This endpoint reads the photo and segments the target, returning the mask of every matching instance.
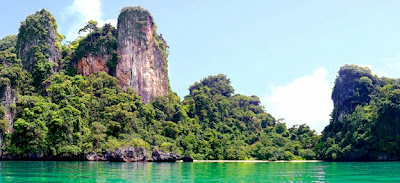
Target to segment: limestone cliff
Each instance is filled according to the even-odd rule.
[[[399,79],[395,79],[373,75],[369,68],[355,65],[344,65],[340,69],[333,88],[332,99],[334,103],[334,109],[332,113],[332,118],[328,126],[325,127],[320,141],[318,145],[320,157],[327,160],[344,161],[375,161],[400,160],[400,151],[397,147],[400,137],[400,90]]]
[[[16,113],[16,109],[15,106],[17,99],[17,94],[16,83],[12,81],[12,80],[16,79],[12,77],[8,77],[2,74],[12,71],[11,72],[13,71],[8,69],[11,67],[11,64],[6,61],[3,56],[3,52],[0,51],[0,64],[1,62],[0,71],[2,72],[0,75],[0,147],[1,149],[3,142],[3,138],[6,133],[9,133],[13,131],[13,127],[14,117]],[[0,149],[0,155],[2,154],[2,150]]]
[[[96,56],[91,53],[88,54],[88,55],[79,59],[77,69],[77,73],[85,76],[89,76],[92,73],[100,72],[103,71],[108,73],[109,71],[109,67],[108,69],[107,62],[113,57],[110,55],[102,55]]]
[[[89,74],[103,71],[115,76],[115,67],[117,60],[118,56],[117,51],[117,33],[116,28],[109,24],[105,24],[102,28],[95,27],[85,38],[80,41],[75,53],[77,61],[76,68],[77,66],[77,73],[86,76],[91,75]]]
[[[34,64],[35,54],[39,52],[43,54],[46,58],[52,65],[52,71],[54,72],[56,69],[60,59],[61,41],[63,36],[57,33],[57,27],[54,16],[49,12],[43,9],[44,10],[39,11],[34,14],[27,17],[25,21],[21,22],[21,25],[19,31],[17,45],[17,52],[18,58],[22,59],[23,68],[26,70],[31,71],[32,67]]]
[[[153,18],[148,11],[138,7],[125,7],[121,12],[118,18],[118,25],[117,29],[118,33],[118,49],[119,58],[116,70],[116,76],[119,81],[119,84],[125,89],[129,87],[135,89],[142,98],[142,101],[147,102],[151,101],[156,96],[164,96],[168,93],[169,87],[169,83],[167,67],[167,45],[163,38],[156,33],[156,26],[153,21]]]
[[[2,84],[1,82],[0,89],[0,102],[2,106],[4,106],[5,113],[4,114],[3,119],[7,121],[7,123],[5,131],[7,133],[13,130],[13,118],[16,111],[15,110],[15,105],[17,98],[17,93],[15,85],[13,85],[9,79],[1,78],[0,77]]]
[[[376,77],[373,76],[369,68],[365,67],[361,67],[356,65],[345,65],[340,68],[338,75],[335,81],[335,85],[333,89],[332,98],[334,105],[334,110],[332,114],[333,121],[337,121],[342,122],[344,115],[354,111],[355,108],[359,105],[365,104],[369,103],[370,99],[369,95],[373,92],[374,88],[373,89],[372,85],[377,83]]]
[[[0,102],[0,147],[1,147],[4,134],[8,133],[13,131],[13,119],[15,115],[16,111],[15,106],[17,98],[17,81],[19,76],[20,66],[20,60],[16,57],[15,49],[17,38],[15,35],[11,35],[0,40]]]

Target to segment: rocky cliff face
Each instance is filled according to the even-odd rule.
[[[135,89],[142,98],[142,101],[147,102],[151,101],[156,96],[164,96],[168,93],[169,87],[169,82],[167,68],[167,44],[156,32],[156,27],[149,12],[139,7],[127,7],[122,10],[118,18],[118,25],[117,29],[118,33],[118,51],[119,57],[118,64],[116,68],[116,76],[119,81],[119,84],[125,89],[129,87]]]
[[[117,51],[117,33],[116,28],[109,24],[106,24],[102,27],[94,27],[88,35],[84,39],[80,40],[73,57],[74,57],[74,64],[76,68],[77,73],[88,77],[91,73],[101,72],[103,71],[115,76],[115,69],[118,56]]]
[[[2,146],[3,138],[5,134],[13,131],[13,119],[16,112],[15,105],[17,98],[16,80],[17,80],[19,73],[19,61],[15,53],[15,49],[17,37],[15,35],[11,35],[0,40],[0,102],[0,147]],[[1,148],[0,153],[1,155]]]
[[[342,122],[344,115],[354,111],[357,105],[361,105],[369,103],[370,99],[369,95],[376,89],[373,85],[377,83],[377,79],[371,73],[370,69],[366,67],[362,67],[355,65],[345,65],[340,68],[338,75],[335,81],[335,84],[332,95],[332,99],[334,103],[334,110],[332,114],[333,121],[337,121]]]
[[[4,106],[5,110],[4,119],[8,122],[9,126],[8,125],[8,130],[4,131],[7,133],[13,130],[13,118],[16,111],[15,110],[15,104],[17,99],[17,94],[16,87],[13,85],[12,85],[10,80],[5,80],[2,86],[0,86],[0,101],[3,106]],[[13,106],[14,104],[14,107],[11,106]]]
[[[0,77],[0,100],[1,116],[0,123],[1,121],[0,140],[0,147],[1,149],[3,142],[3,138],[6,133],[9,133],[13,131],[13,122],[14,116],[16,112],[15,105],[17,98],[17,93],[15,85],[12,85],[11,81],[7,78]],[[0,155],[2,154],[2,150],[0,149]]]
[[[109,71],[109,67],[108,69],[107,62],[113,57],[110,55],[100,55],[96,56],[90,53],[88,55],[79,59],[77,67],[77,73],[86,76],[88,76],[92,73],[100,72],[103,71],[108,73]]]
[[[39,11],[32,15],[28,16],[24,22],[22,22],[19,31],[17,45],[17,52],[18,58],[22,59],[23,69],[30,71],[34,63],[35,55],[35,51],[39,51],[48,58],[47,59],[53,66],[53,71],[55,71],[59,62],[60,58],[61,42],[62,36],[57,33],[57,27],[55,19],[51,13],[43,9],[44,10]]]
[[[107,151],[104,156],[108,161],[127,162],[147,161],[147,153],[145,148],[137,147],[133,147],[127,146],[129,147],[118,148],[112,151]]]
[[[372,74],[369,68],[352,65],[346,65],[341,67],[333,89],[332,98],[334,105],[331,122],[324,129],[319,145],[319,155],[322,159],[342,161],[376,161],[399,160],[400,150],[392,144],[398,144],[400,137],[400,91],[399,80],[383,77],[378,77]]]

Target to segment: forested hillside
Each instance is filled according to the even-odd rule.
[[[400,92],[399,80],[382,77],[378,77],[372,74],[369,68],[352,65],[346,65],[341,68],[335,82],[332,97],[335,106],[330,124],[326,127],[322,133],[322,138],[318,146],[317,150],[323,159],[332,160],[352,161],[369,160],[399,160],[400,158]]]

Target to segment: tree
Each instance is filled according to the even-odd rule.
[[[93,44],[93,37],[92,32],[96,30],[97,30],[97,26],[98,24],[97,22],[93,20],[89,20],[84,27],[80,29],[78,33],[80,34],[81,32],[85,32],[89,31],[89,35],[91,42],[92,46]]]
[[[97,22],[93,20],[89,20],[84,27],[80,29],[78,33],[85,32],[89,31],[89,35],[90,34],[95,30],[97,29],[98,22]]]

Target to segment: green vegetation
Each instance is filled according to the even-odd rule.
[[[2,100],[6,92],[16,92],[17,101],[2,101],[0,108],[0,137],[4,139],[1,149],[2,153],[24,158],[54,157],[59,158],[77,158],[91,152],[101,153],[125,146],[142,147],[150,150],[154,149],[192,156],[196,159],[222,159],[237,160],[254,159],[277,160],[312,159],[341,160],[398,160],[400,152],[400,88],[398,79],[379,78],[371,73],[370,69],[352,65],[346,65],[341,68],[334,87],[332,97],[335,107],[332,113],[332,121],[319,136],[305,124],[288,128],[282,119],[277,120],[265,111],[257,96],[247,96],[235,93],[227,76],[221,74],[207,77],[189,87],[189,94],[182,100],[169,88],[169,95],[156,97],[149,103],[144,103],[133,89],[122,90],[114,76],[119,56],[117,50],[118,36],[129,36],[124,34],[129,27],[118,26],[121,35],[110,23],[98,28],[96,22],[91,20],[79,31],[89,33],[72,42],[61,46],[62,35],[57,33],[57,27],[54,17],[44,9],[28,17],[21,25],[18,36],[12,35],[0,40],[0,96]],[[87,77],[76,74],[77,60],[90,54],[94,56],[107,55],[109,72],[94,73]],[[137,7],[129,7],[123,9],[118,19],[120,24],[133,16],[138,18],[134,28],[139,32],[133,38],[137,40],[144,38],[149,17],[152,24],[152,18],[148,11]],[[156,32],[154,23],[154,42],[167,68],[168,45]],[[13,118],[13,133],[7,133],[12,125],[4,118],[11,113]]]
[[[15,49],[17,42],[17,36],[15,35],[10,35],[8,36],[7,36],[0,40],[0,51],[4,51],[10,48],[11,48]],[[15,53],[15,50],[14,51]]]
[[[21,71],[21,60],[17,59],[16,50],[15,45],[16,47],[16,37],[13,35],[6,37],[0,41],[0,99],[2,102],[0,105],[0,138],[3,138],[4,134],[10,129],[10,125],[8,119],[5,118],[7,114],[13,115],[13,108],[15,108],[15,104],[11,101],[6,101],[5,96],[7,92],[11,92],[8,90],[14,90],[18,86],[22,86],[21,81],[23,77],[26,73]],[[8,102],[8,104],[4,105],[3,102]]]
[[[140,7],[126,7],[121,10],[121,12],[118,17],[118,26],[117,24],[118,29],[125,33],[129,32],[128,29],[134,29],[136,33],[132,35],[130,35],[132,40],[135,39],[142,41],[146,44],[146,32],[149,30],[146,30],[146,26],[148,26],[148,18],[150,18],[150,23],[152,23],[154,27],[155,30],[157,28],[156,27],[153,21],[153,18],[149,11],[144,9]],[[126,22],[131,20],[135,20],[135,22],[133,25]],[[128,37],[128,35],[121,35],[124,37]],[[122,25],[129,25],[127,26],[120,26]]]
[[[65,37],[57,32],[57,26],[55,18],[51,13],[44,9],[33,14],[27,17],[25,21],[21,22],[21,24],[17,38],[16,49],[16,53],[21,61],[21,66],[29,73],[25,73],[26,79],[25,81],[29,80],[29,85],[33,85],[38,91],[42,90],[42,82],[48,78],[55,70],[58,65],[60,60],[61,42]]]
[[[35,64],[30,72],[22,71],[20,66],[18,72],[22,73],[22,77],[14,79],[19,81],[19,95],[16,107],[17,111],[14,121],[14,132],[6,135],[2,153],[25,157],[51,156],[56,157],[74,157],[91,152],[101,153],[108,149],[112,149],[128,145],[176,152],[183,155],[191,155],[198,159],[268,159],[272,160],[281,159],[315,159],[315,154],[312,149],[318,138],[315,132],[304,126],[294,127],[288,130],[284,123],[276,122],[274,118],[263,110],[257,97],[253,96],[233,95],[234,91],[227,76],[221,75],[208,77],[190,87],[190,93],[182,102],[172,90],[166,97],[156,97],[150,104],[144,104],[133,90],[122,91],[115,78],[106,73],[91,74],[88,78],[76,74],[71,62],[89,54],[97,55],[104,54],[110,54],[114,56],[109,62],[109,68],[116,67],[116,29],[108,24],[101,28],[97,28],[97,22],[91,21],[80,31],[89,31],[89,34],[63,47],[62,58],[63,68],[57,73],[50,72],[51,66],[46,57],[40,50],[40,46],[35,46],[31,48],[35,52],[30,56]],[[158,49],[162,51],[162,55],[165,63],[167,58],[167,46],[164,40],[155,33],[155,42]],[[301,145],[300,141],[304,141],[306,145]]]
[[[264,112],[257,97],[253,96],[232,95],[233,89],[225,75],[212,76],[204,79],[191,87],[191,92],[182,103],[176,93],[171,93],[164,97],[156,97],[150,104],[143,104],[133,90],[122,91],[115,78],[104,73],[91,74],[88,78],[78,75],[73,77],[60,73],[53,75],[42,83],[47,87],[44,95],[20,95],[17,104],[17,114],[14,126],[14,132],[7,135],[3,148],[3,152],[15,155],[41,154],[59,157],[71,157],[90,152],[102,152],[108,149],[126,145],[139,146],[177,152],[184,155],[191,155],[199,159],[248,159],[252,158],[263,159],[313,159],[312,149],[318,138],[314,132],[304,125],[287,129],[284,123],[279,123],[270,115]]]
[[[303,125],[287,129],[284,123],[275,120],[270,114],[266,113],[261,105],[258,97],[234,94],[234,90],[225,75],[210,76],[189,87],[190,93],[183,101],[172,91],[166,97],[158,96],[151,103],[145,104],[141,102],[141,98],[131,89],[124,91],[118,86],[115,78],[106,73],[96,73],[86,77],[68,72],[67,62],[89,53],[98,54],[111,53],[116,50],[113,46],[115,37],[115,28],[106,24],[103,28],[91,27],[87,36],[63,46],[63,54],[64,68],[57,73],[46,72],[48,69],[39,69],[49,63],[37,47],[31,49],[37,49],[32,57],[38,67],[29,72],[22,70],[21,62],[14,53],[6,57],[7,62],[15,63],[17,70],[4,74],[18,85],[18,100],[16,106],[16,114],[14,120],[14,132],[6,134],[4,143],[2,147],[3,153],[23,157],[33,157],[50,156],[62,158],[67,157],[76,157],[91,152],[101,153],[106,150],[129,145],[174,152],[184,155],[191,155],[198,159],[315,159],[315,154],[312,150],[318,139],[314,131]],[[19,74],[14,79],[13,74]]]
[[[72,47],[70,52],[73,52],[73,56],[76,62],[81,58],[87,56],[91,54],[94,56],[105,55],[109,55],[111,58],[108,60],[107,65],[109,69],[109,74],[115,77],[115,71],[117,64],[118,59],[117,44],[117,32],[115,28],[110,24],[105,24],[102,28],[98,28],[97,25],[98,23],[96,21],[90,20],[85,27],[78,32],[88,32],[90,33],[86,36],[77,40],[74,44],[77,44],[76,48]]]
[[[9,38],[14,36],[8,36],[1,40],[0,41],[0,48],[2,48],[0,51],[0,78],[1,84],[0,82],[1,87],[5,86],[9,81],[14,85],[16,85],[21,73],[21,63],[20,59],[17,59],[15,44],[16,46],[16,39],[11,39]]]
[[[335,104],[332,121],[325,129],[321,141],[318,145],[317,149],[322,159],[335,160],[357,161],[362,160],[398,160],[400,151],[398,144],[400,140],[400,87],[397,79],[379,78],[371,73],[370,69],[352,65],[345,65],[340,69],[338,78],[336,80],[332,98]]]
[[[25,21],[21,22],[21,25],[19,31],[17,43],[17,48],[18,54],[22,61],[24,68],[30,72],[32,68],[35,69],[42,70],[42,72],[47,72],[48,69],[46,64],[42,64],[44,60],[53,59],[55,60],[51,63],[51,68],[56,67],[59,59],[59,55],[61,47],[61,41],[65,37],[57,32],[57,26],[56,21],[54,17],[51,13],[44,9],[43,9],[35,14],[28,16]],[[36,54],[42,54],[39,56]]]

